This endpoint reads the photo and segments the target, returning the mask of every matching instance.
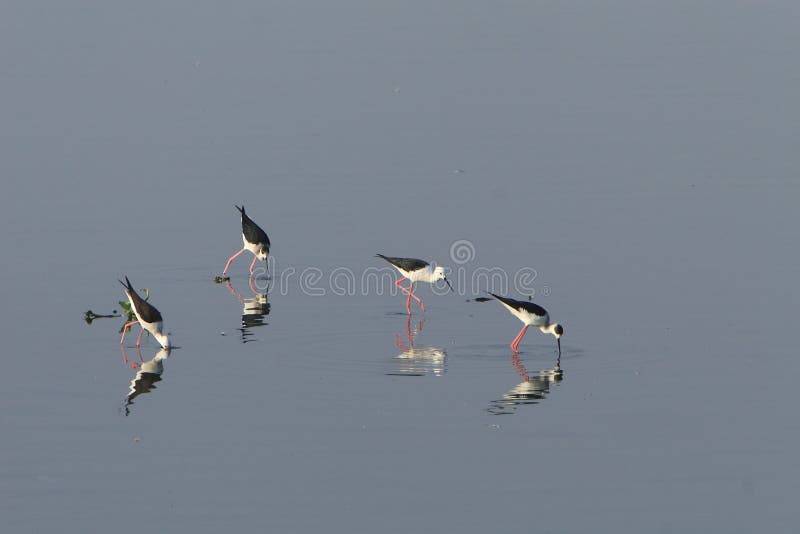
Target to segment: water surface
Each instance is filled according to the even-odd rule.
[[[0,7],[0,137],[3,352],[0,510],[9,532],[139,532],[143,523],[166,531],[417,532],[754,531],[792,531],[799,468],[794,379],[798,372],[795,328],[799,168],[797,7],[793,2],[644,5],[621,0],[594,6],[577,3],[414,2],[388,6],[363,2],[294,4],[252,2],[222,9],[215,3],[7,3]],[[162,356],[153,340],[119,347],[120,318],[82,322],[83,312],[120,312],[122,274],[149,292],[179,347]],[[457,293],[420,287],[428,311],[407,318],[390,276],[363,277],[385,267],[377,252],[436,260],[452,269]],[[521,325],[496,302],[475,302],[497,268],[509,294],[531,295],[566,329],[560,361],[552,337],[530,330],[516,357],[507,346]],[[237,204],[242,203],[273,239],[270,288],[262,275],[249,286],[246,255],[233,262],[230,286],[211,281],[240,243]]]

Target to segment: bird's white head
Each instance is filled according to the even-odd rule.
[[[258,252],[256,253],[256,257],[260,260],[265,261],[268,255],[269,250],[264,245],[260,246]]]
[[[561,353],[561,349],[560,338],[563,336],[564,332],[562,325],[555,323],[551,323],[542,331],[553,334],[556,337],[559,357],[560,359]]]
[[[162,347],[164,349],[169,349],[172,347],[170,338],[168,334],[160,332],[156,332],[152,334],[154,337]]]
[[[563,335],[564,331],[563,326],[557,323],[553,323],[551,326],[551,331],[554,336],[558,339]]]
[[[452,292],[454,291],[451,284],[446,275],[445,267],[440,266],[434,266],[431,278],[432,278],[431,282],[434,283],[440,280],[444,280],[450,288]]]

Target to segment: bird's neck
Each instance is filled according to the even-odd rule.
[[[159,333],[155,333],[153,334],[155,338],[163,348],[170,348],[171,346],[171,341],[168,335],[166,334]]]
[[[547,325],[543,325],[539,327],[541,331],[541,332],[556,335],[555,330],[556,323],[551,323]]]
[[[435,274],[434,270],[430,267],[426,267],[425,270],[418,275],[418,281],[430,283],[435,283]]]

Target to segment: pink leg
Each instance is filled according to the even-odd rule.
[[[227,262],[224,270],[222,274],[223,274],[224,277],[230,265],[234,259],[243,253],[247,249],[243,248],[229,258]]]
[[[425,311],[425,307],[423,301],[418,297],[412,293],[411,294],[410,296],[416,300],[419,304],[421,308],[422,311]]]
[[[252,275],[254,271],[254,266],[257,260],[257,256],[254,255],[254,257],[249,269],[250,274]]]
[[[139,335],[137,339],[136,346],[137,348],[140,347],[141,339],[143,334],[145,330],[146,329],[142,328]]]
[[[404,294],[408,294],[408,290],[400,284],[408,278],[403,277],[403,278],[398,279],[395,283],[395,284]]]
[[[410,299],[412,298],[416,300],[420,305],[423,312],[424,310],[424,304],[420,298],[413,294],[413,283],[410,284],[409,288],[405,288],[400,284],[407,279],[404,277],[396,281],[396,285],[404,294],[408,295],[407,304],[407,310],[410,314]]]
[[[138,320],[134,321],[128,322],[123,326],[123,331],[120,343],[122,345],[124,341],[125,336],[127,332],[128,327],[138,323]]]
[[[510,346],[514,352],[518,352],[518,346],[521,340],[524,336],[528,328],[528,325],[525,325],[521,330],[517,336],[512,342]]]
[[[422,311],[426,310],[425,309],[424,304],[421,299],[414,294],[413,293],[413,288],[414,284],[412,282],[409,288],[409,299],[412,298],[416,300],[419,304],[421,308]]]

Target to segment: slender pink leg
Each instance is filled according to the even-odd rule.
[[[250,274],[252,275],[254,271],[254,266],[257,260],[257,256],[254,255],[253,261],[251,263],[249,270]]]
[[[510,346],[514,352],[518,352],[518,346],[521,340],[524,336],[528,328],[528,325],[524,325],[523,327],[517,336],[512,342]]]
[[[127,328],[132,325],[137,324],[138,324],[138,320],[134,321],[128,322],[123,326],[123,331],[120,343],[122,345],[124,341],[125,336],[127,332]]]
[[[398,279],[395,283],[395,284],[404,294],[408,294],[408,290],[400,284],[408,278],[403,277],[403,278]]]
[[[140,333],[137,339],[136,346],[137,348],[140,347],[141,339],[143,334],[145,330],[146,329],[142,328],[141,329]]]
[[[419,304],[421,308],[422,311],[426,310],[425,309],[424,304],[420,298],[414,294],[413,293],[413,288],[414,284],[412,283],[411,283],[408,291],[409,299],[412,298],[416,300]]]
[[[230,265],[234,259],[243,253],[247,249],[243,248],[229,258],[223,271],[223,275],[224,277]]]
[[[422,311],[425,311],[425,307],[423,301],[418,297],[412,293],[411,296],[412,297],[418,302]]]

